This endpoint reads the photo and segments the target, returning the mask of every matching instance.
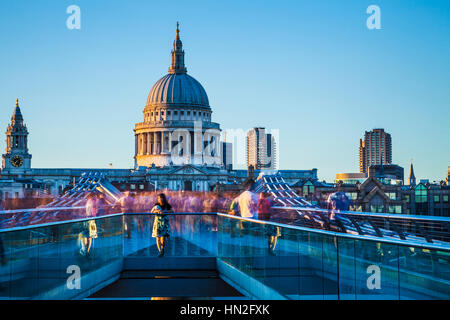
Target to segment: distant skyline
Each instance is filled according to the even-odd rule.
[[[6,146],[4,135],[18,97],[25,122],[29,130],[29,150],[32,155],[32,168],[108,168],[111,162],[115,168],[133,168],[134,142],[133,126],[144,119],[142,112],[152,85],[167,72],[176,25],[179,20],[188,73],[197,79],[206,90],[213,113],[212,120],[220,123],[222,129],[250,129],[256,126],[279,130],[279,169],[317,169],[320,180],[333,181],[338,172],[359,172],[358,148],[365,131],[383,127],[392,137],[392,162],[405,168],[408,177],[411,158],[417,179],[444,180],[450,161],[450,2],[433,0],[408,2],[400,1],[248,1],[107,1],[94,0],[64,1],[37,0],[32,2],[4,0],[0,2],[0,40],[4,48],[0,52],[0,129],[2,154]],[[381,8],[381,30],[370,30],[366,27],[367,7],[373,4]],[[72,4],[81,8],[81,30],[70,30],[66,28],[67,8]]]

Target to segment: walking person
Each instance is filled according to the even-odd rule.
[[[97,228],[95,220],[90,220],[82,222],[82,231],[79,235],[79,240],[81,248],[79,252],[82,256],[89,256],[93,242],[93,239],[97,238]],[[98,201],[94,193],[90,193],[87,198],[86,207],[86,217],[95,217],[98,212]]]
[[[256,219],[258,218],[256,208],[256,206],[258,199],[255,193],[251,191],[252,187],[253,187],[254,183],[253,181],[249,181],[247,185],[246,191],[240,194],[237,200],[238,201],[240,216],[246,218],[252,218]]]
[[[270,194],[262,192],[259,195],[259,199],[257,204],[258,218],[261,220],[270,221],[272,217],[271,218],[272,210],[272,204],[269,198]],[[277,243],[278,237],[281,236],[281,232],[280,227],[269,224],[265,224],[265,234],[268,238],[268,251],[270,255],[275,255],[275,250]]]
[[[105,207],[107,207],[107,203],[105,199],[103,194],[99,194],[97,200],[97,206],[96,204],[97,210],[97,216],[101,216],[105,214]]]
[[[155,213],[155,217],[153,227],[152,237],[156,238],[157,245],[159,253],[158,257],[163,257],[165,248],[166,238],[170,236],[170,229],[169,218],[167,213],[173,212],[171,205],[167,201],[165,194],[162,193],[157,196],[157,202],[150,212]]]
[[[132,216],[128,215],[132,212],[133,212],[134,204],[134,198],[130,196],[130,192],[125,192],[123,197],[119,200],[121,211],[123,214],[124,228],[127,235],[127,238],[131,238],[132,224]]]
[[[96,214],[96,197],[94,193],[89,193],[87,197],[87,199],[85,207],[86,211],[85,212],[85,217],[94,217]]]
[[[231,203],[230,208],[228,212],[228,214],[238,216],[240,216],[239,207],[239,202],[238,204],[239,198],[240,197],[235,197]]]
[[[262,220],[270,220],[270,216],[271,204],[270,200],[268,198],[269,195],[264,192],[260,192],[262,193],[259,193],[259,198],[257,204],[257,214],[259,219]]]

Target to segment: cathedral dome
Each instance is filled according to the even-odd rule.
[[[209,108],[209,101],[206,92],[200,83],[195,79],[185,73],[169,73],[156,82],[150,91],[147,101],[147,105],[158,106],[156,105],[173,106],[192,106]]]
[[[209,110],[209,102],[206,92],[200,83],[192,77],[188,75],[184,62],[184,52],[179,34],[178,22],[177,25],[176,36],[171,53],[171,63],[168,74],[157,81],[150,91],[147,101],[147,106],[190,106],[208,108]]]

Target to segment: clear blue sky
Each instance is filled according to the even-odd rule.
[[[358,172],[358,144],[365,131],[381,126],[391,133],[393,141],[393,162],[405,167],[406,176],[413,157],[417,178],[443,179],[450,161],[450,0],[401,1],[397,0],[294,1],[196,1],[99,1],[95,0],[35,1],[1,0],[0,5],[0,130],[6,130],[17,96],[30,133],[29,143],[33,167],[107,167],[111,161],[116,168],[133,167],[134,140],[133,129],[135,123],[143,120],[142,111],[151,86],[167,72],[176,21],[180,22],[188,72],[203,84],[208,94],[215,121],[224,129],[263,126],[280,130],[280,169],[319,169],[319,178],[332,181],[337,172]],[[81,30],[66,29],[66,8],[73,3],[81,7]],[[368,30],[366,8],[374,3],[381,8],[381,30]],[[1,138],[0,148],[4,151],[5,143]]]

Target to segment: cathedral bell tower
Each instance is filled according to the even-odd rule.
[[[28,153],[28,131],[23,122],[23,117],[19,105],[18,99],[17,98],[15,108],[9,125],[6,132],[6,147],[5,154],[2,155],[2,174],[22,174],[31,168],[31,154]]]

